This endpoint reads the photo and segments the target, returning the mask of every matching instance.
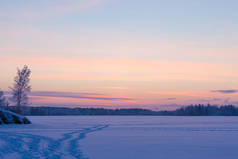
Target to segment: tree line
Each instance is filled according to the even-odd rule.
[[[22,114],[32,116],[50,116],[71,115],[109,115],[114,116],[112,115],[131,116],[238,116],[238,107],[231,105],[218,106],[214,105],[204,105],[198,104],[200,105],[192,105],[184,107],[179,108],[175,110],[169,111],[155,111],[147,109],[116,109],[94,108],[79,108],[57,107],[22,107],[24,108],[22,112]],[[9,109],[16,109],[13,107],[9,107]]]
[[[163,111],[157,112],[161,115],[181,116],[238,116],[238,107],[231,105],[225,105],[221,106],[206,104],[208,105],[197,104],[199,105],[192,105],[184,107],[177,109],[174,111]]]

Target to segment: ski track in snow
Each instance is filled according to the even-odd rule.
[[[47,137],[37,135],[22,133],[20,133],[0,132],[0,140],[2,140],[5,144],[0,145],[0,158],[3,158],[10,154],[14,153],[18,153],[21,158],[24,159],[62,159],[66,158],[79,159],[90,159],[87,157],[85,157],[80,149],[79,141],[85,138],[88,133],[99,131],[100,131],[110,125],[97,125],[95,126],[83,129],[76,130],[68,133],[63,134],[61,138],[57,140]],[[42,148],[42,143],[47,144],[43,147]]]

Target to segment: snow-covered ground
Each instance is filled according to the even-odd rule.
[[[238,153],[238,117],[168,117],[136,116],[55,116],[29,117],[33,124],[27,125],[6,125],[0,126],[0,159],[36,159],[40,158],[45,159],[136,159],[237,159]]]

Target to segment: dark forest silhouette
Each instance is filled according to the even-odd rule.
[[[42,116],[49,115],[53,116],[60,115],[124,115],[124,116],[128,115],[137,116],[135,115],[156,116],[238,116],[238,107],[236,107],[232,105],[219,106],[213,105],[204,105],[198,104],[200,105],[192,105],[174,110],[170,111],[156,111],[145,109],[116,109],[94,108],[78,108],[56,107],[22,107],[24,108],[22,113],[25,115],[36,116]],[[17,107],[16,107],[11,106],[7,108],[13,111],[17,109]]]

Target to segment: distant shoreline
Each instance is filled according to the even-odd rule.
[[[238,107],[231,105],[218,106],[214,105],[203,105],[199,104],[197,105],[192,105],[180,108],[175,110],[169,111],[155,111],[147,109],[134,108],[122,109],[116,109],[94,108],[77,108],[57,107],[29,107],[22,107],[22,115],[29,116],[238,116]],[[16,109],[17,110],[15,106],[11,106],[9,107],[5,109],[15,112]]]

